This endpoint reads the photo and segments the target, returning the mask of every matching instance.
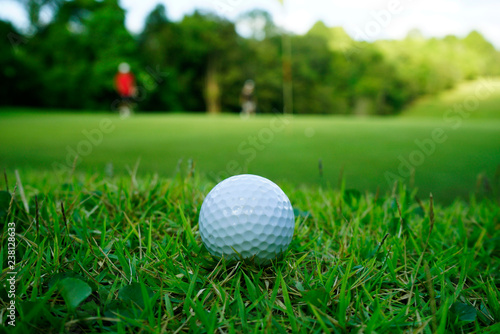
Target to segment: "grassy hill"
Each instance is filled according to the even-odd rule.
[[[453,117],[457,115],[460,109],[466,114],[465,118],[476,119],[500,119],[500,79],[494,78],[488,78],[474,81],[464,82],[457,87],[434,96],[430,96],[420,99],[406,110],[402,115],[406,117],[414,117],[418,118],[425,117],[440,118],[444,119]]]

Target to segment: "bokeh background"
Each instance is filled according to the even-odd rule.
[[[498,184],[500,157],[500,24],[495,16],[500,9],[496,1],[352,1],[345,5],[319,1],[266,1],[234,0],[178,1],[2,0],[0,15],[0,106],[0,165],[8,170],[35,171],[63,175],[75,172],[126,173],[137,166],[140,173],[174,174],[183,164],[195,165],[198,171],[216,181],[238,173],[254,173],[300,185],[342,186],[363,191],[388,191],[396,180],[419,189],[419,195],[436,194],[437,200],[448,201],[477,192],[488,192]],[[135,115],[126,119],[118,116],[114,77],[121,62],[128,62],[136,79],[137,93],[133,100]],[[242,86],[249,79],[254,80],[258,115],[249,119],[240,117]]]

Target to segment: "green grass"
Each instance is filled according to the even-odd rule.
[[[104,134],[97,145],[84,146],[76,165],[77,170],[102,173],[113,165],[115,173],[124,175],[127,165],[131,170],[139,162],[138,175],[158,172],[162,176],[173,176],[179,161],[192,159],[197,170],[213,180],[220,180],[234,174],[251,173],[282,181],[293,181],[297,185],[337,185],[341,173],[345,178],[347,188],[376,192],[379,187],[383,191],[389,190],[396,177],[402,182],[419,187],[419,196],[424,197],[432,191],[437,202],[451,203],[458,195],[465,199],[474,190],[480,173],[492,181],[500,163],[500,118],[486,119],[465,119],[460,123],[428,118],[417,119],[408,117],[373,118],[365,119],[342,117],[299,116],[288,118],[263,116],[244,121],[237,116],[225,115],[214,117],[184,114],[139,115],[123,120],[116,115],[27,112],[3,111],[0,115],[1,130],[0,135],[0,166],[12,172],[16,169],[55,172],[60,170],[71,171],[75,155],[67,153],[89,142],[82,131],[97,131],[102,119],[109,119],[113,130]],[[424,154],[415,141],[430,141],[434,130],[441,128],[446,139],[443,143],[436,143],[432,153]],[[414,154],[421,155],[417,165],[411,165],[412,171],[400,161],[409,161]],[[322,164],[322,177],[319,171],[319,159]]]
[[[500,79],[496,78],[485,78],[480,80],[465,82],[451,90],[446,91],[434,96],[430,96],[420,99],[403,113],[404,116],[422,118],[420,117],[444,118],[446,114],[450,109],[454,110],[455,105],[463,105],[462,110],[468,114],[467,118],[474,119],[485,119],[500,118]],[[448,117],[454,117],[450,113]]]
[[[247,120],[229,115],[214,117],[192,114],[138,115],[126,120],[110,114],[1,110],[0,115],[0,168],[6,171],[0,182],[0,254],[2,258],[0,294],[0,332],[35,333],[43,332],[182,333],[296,332],[300,333],[347,332],[483,333],[500,331],[500,231],[499,227],[500,207],[500,94],[490,94],[469,114],[446,113],[454,104],[464,105],[479,84],[469,83],[445,94],[420,101],[400,117],[370,118],[303,116],[288,117],[262,116]],[[292,202],[297,215],[294,238],[286,254],[266,268],[246,262],[228,263],[212,258],[202,244],[198,229],[198,214],[204,197],[221,178],[240,173],[256,173],[279,183]],[[6,325],[10,297],[8,279],[12,270],[17,271],[15,300],[18,314],[15,331]],[[8,268],[9,223],[16,224],[16,268]],[[415,140],[428,143],[437,133],[442,140],[434,141],[432,152],[424,153]],[[410,160],[420,155],[424,159],[406,172],[400,160]],[[85,148],[77,159],[67,151]],[[91,144],[84,131],[95,134]]]
[[[228,263],[211,258],[201,242],[198,229],[198,214],[204,197],[215,184],[191,168],[183,169],[171,178],[150,176],[108,177],[100,173],[77,173],[60,180],[52,173],[22,171],[19,176],[25,196],[19,194],[11,201],[7,192],[0,192],[1,255],[5,260],[7,252],[7,222],[16,223],[17,260],[16,303],[18,313],[15,333],[109,332],[124,333],[176,332],[211,333],[262,332],[335,333],[358,332],[398,333],[402,332],[435,333],[494,332],[499,330],[500,242],[498,192],[473,195],[468,202],[457,200],[448,206],[415,200],[415,193],[400,185],[391,193],[372,194],[320,186],[299,187],[290,183],[280,183],[298,213],[293,241],[283,258],[266,267],[257,267],[249,263]],[[0,288],[2,320],[5,325],[8,299],[5,288]],[[6,262],[2,262],[1,282],[9,278]],[[9,191],[13,193],[16,177],[8,172]],[[8,187],[0,180],[0,190]]]

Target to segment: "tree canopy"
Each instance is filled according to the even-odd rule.
[[[32,25],[28,32],[21,33],[9,23],[0,21],[1,49],[0,57],[2,88],[0,104],[54,108],[109,110],[116,96],[112,82],[118,63],[129,62],[137,79],[139,90],[136,103],[141,111],[239,112],[239,92],[247,79],[255,80],[259,113],[269,113],[283,109],[283,42],[281,35],[286,33],[276,26],[267,12],[256,10],[246,13],[233,22],[208,12],[197,11],[177,22],[169,19],[167,8],[160,4],[147,17],[143,31],[135,36],[125,28],[125,13],[116,0],[93,1],[85,0],[64,1],[23,0]],[[305,35],[291,35],[292,53],[290,68],[294,95],[293,113],[340,114],[396,114],[416,98],[425,94],[434,94],[452,87],[458,82],[484,76],[500,75],[500,54],[477,30],[462,38],[454,36],[426,39],[417,31],[413,31],[403,40],[382,40],[371,43],[355,41],[341,27],[329,27],[318,21]],[[52,12],[50,19],[41,19],[40,11],[48,5]],[[238,34],[239,29],[249,33],[244,37]]]

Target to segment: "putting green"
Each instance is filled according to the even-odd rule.
[[[365,119],[343,117],[299,116],[290,117],[262,116],[247,120],[231,115],[213,117],[197,114],[137,115],[126,120],[110,114],[78,113],[17,112],[4,110],[0,115],[2,130],[0,134],[0,164],[8,169],[47,171],[60,174],[71,170],[75,155],[79,155],[77,171],[105,172],[112,163],[115,174],[126,172],[126,167],[132,168],[140,160],[138,173],[157,172],[161,175],[171,176],[176,171],[179,161],[193,159],[196,170],[214,178],[224,178],[231,174],[250,173],[258,174],[277,181],[287,181],[297,185],[306,183],[336,186],[342,169],[347,188],[376,191],[389,189],[396,178],[408,183],[414,183],[420,190],[420,197],[433,192],[437,200],[450,201],[458,195],[466,196],[475,189],[478,175],[482,173],[492,179],[500,162],[500,119],[465,119],[458,123],[439,119],[417,119],[406,117],[373,118]],[[318,166],[321,159],[323,177]]]

